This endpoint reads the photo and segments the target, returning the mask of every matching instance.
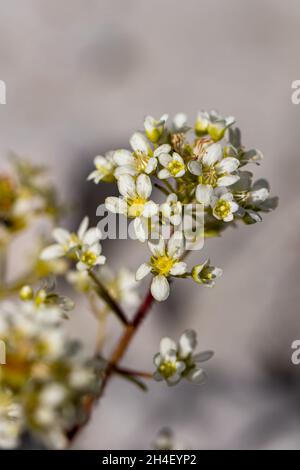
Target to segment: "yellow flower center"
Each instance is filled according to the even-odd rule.
[[[203,166],[202,174],[198,179],[200,184],[205,184],[210,185],[214,187],[216,186],[218,180],[218,176],[214,166]]]
[[[214,211],[217,216],[221,219],[225,219],[230,213],[231,211],[231,207],[230,202],[220,199],[222,200],[219,200],[214,208]]]
[[[131,217],[137,217],[141,216],[144,209],[144,206],[147,201],[146,200],[146,199],[140,196],[136,195],[136,197],[127,200],[128,206],[128,216]]]
[[[169,256],[167,255],[162,255],[164,256],[155,257],[151,257],[150,261],[153,269],[155,273],[165,276],[168,275],[173,266],[175,262],[175,260]]]
[[[150,156],[139,150],[136,151],[132,153],[135,158],[135,162],[136,170],[139,172],[141,172],[145,170],[147,166]]]
[[[185,168],[183,163],[177,160],[172,160],[168,165],[168,167],[167,167],[172,176],[174,176],[174,177]]]
[[[110,170],[109,170],[108,166],[105,166],[100,164],[96,164],[96,169],[104,175],[105,175],[109,174]]]
[[[169,361],[162,363],[159,367],[159,371],[165,378],[169,378],[170,377],[176,373],[176,363]]]
[[[94,252],[88,251],[84,253],[83,253],[81,257],[81,261],[85,264],[90,267],[94,266],[95,263],[97,259],[97,256]]]

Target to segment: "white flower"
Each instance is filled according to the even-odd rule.
[[[113,155],[114,161],[117,167],[115,171],[115,177],[118,178],[122,175],[127,174],[135,176],[141,173],[151,174],[156,169],[157,165],[157,158],[162,154],[168,154],[171,149],[170,145],[164,144],[158,147],[153,151],[150,144],[145,136],[141,132],[136,132],[131,136],[130,142],[133,152],[124,149],[116,150]]]
[[[96,243],[89,245],[87,244],[82,246],[78,252],[77,251],[77,256],[79,260],[76,265],[77,271],[82,271],[89,270],[96,266],[103,265],[106,260],[105,256],[101,255],[102,247],[100,243],[96,242]]]
[[[97,184],[101,181],[109,182],[113,182],[115,178],[114,173],[116,166],[113,157],[114,152],[110,151],[105,154],[105,156],[96,156],[94,160],[94,164],[96,169],[91,173],[89,175],[87,179],[92,180]]]
[[[158,142],[164,131],[164,126],[168,118],[168,114],[163,114],[159,120],[158,120],[149,115],[145,117],[144,126],[146,134],[150,141],[154,143]]]
[[[214,111],[209,112],[211,113],[201,111],[203,112],[198,113],[195,124],[195,132],[199,137],[208,133],[214,141],[218,141],[223,138],[224,135],[227,128],[234,124],[235,118],[231,116],[224,118]]]
[[[207,260],[202,264],[200,264],[193,267],[192,272],[192,276],[195,281],[196,282],[200,284],[204,284],[205,286],[212,287],[215,285],[215,279],[219,278],[222,274],[222,269],[215,267],[210,265],[209,260]]]
[[[71,233],[64,229],[60,228],[54,229],[53,236],[57,242],[56,244],[50,246],[43,250],[40,256],[41,260],[48,260],[64,256],[66,256],[77,260],[76,268],[80,271],[92,269],[95,266],[104,264],[106,260],[105,256],[101,255],[102,248],[99,242],[101,238],[101,232],[97,227],[88,229],[89,218],[85,217],[81,223],[77,233]]]
[[[186,330],[181,336],[177,344],[171,339],[166,337],[161,340],[160,347],[160,352],[154,356],[154,363],[157,368],[153,378],[158,381],[166,380],[169,385],[176,385],[183,377],[193,383],[202,383],[206,377],[203,369],[198,366],[199,363],[209,360],[213,355],[213,351],[206,351],[198,354],[194,354],[194,351],[197,345],[197,340],[195,330]]]
[[[239,160],[233,157],[227,157],[223,158],[223,153],[222,146],[216,143],[211,145],[207,148],[200,162],[200,161],[190,161],[188,166],[191,173],[197,176],[199,183],[196,189],[196,200],[206,206],[209,206],[213,192],[213,188],[218,187],[226,187],[235,183],[239,180],[239,176],[237,174],[233,174],[237,169],[240,163]]]
[[[158,205],[149,199],[152,191],[152,187],[150,177],[144,174],[140,174],[136,179],[129,175],[123,175],[118,178],[118,187],[122,197],[108,197],[105,201],[106,208],[112,212],[122,214],[134,219],[134,227],[137,238],[141,241],[145,241],[147,237],[147,219],[151,218],[158,213]]]
[[[174,385],[178,383],[181,379],[182,375],[181,375],[185,368],[185,363],[177,358],[177,346],[175,342],[169,338],[166,337],[161,340],[160,345],[160,352],[154,356],[154,364],[157,369],[154,375],[154,379],[157,381],[167,380],[166,381],[168,385]]]
[[[166,201],[160,207],[160,211],[164,218],[169,221],[174,225],[176,226],[180,225],[182,218],[182,212],[183,208],[181,202],[177,200],[179,199],[175,193],[171,193],[173,194],[168,195]]]
[[[162,237],[159,240],[157,244],[147,242],[152,255],[150,262],[141,264],[136,273],[136,279],[139,280],[143,279],[146,275],[152,272],[154,275],[151,285],[151,292],[154,298],[159,301],[163,301],[168,298],[170,289],[168,279],[171,276],[180,276],[186,273],[187,266],[185,262],[180,261],[180,257],[182,256],[184,249],[184,240],[181,232],[175,232],[167,243]]]
[[[187,123],[187,115],[184,113],[178,113],[174,116],[173,121],[173,128],[174,132],[179,132],[186,129]]]
[[[78,233],[71,233],[65,229],[59,228],[55,228],[52,234],[57,243],[49,246],[43,250],[40,256],[41,260],[48,260],[61,257],[75,252],[76,249],[80,249],[84,245],[92,245],[99,241],[101,237],[101,231],[97,228],[92,228],[88,229],[89,220],[86,216],[81,223],[77,232]]]
[[[234,200],[232,193],[224,188],[217,188],[214,193],[211,199],[211,205],[213,214],[216,219],[228,222],[232,221],[234,217],[234,213],[238,211],[239,207],[237,203]]]
[[[182,157],[178,153],[174,152],[172,156],[164,154],[159,156],[159,160],[160,164],[165,168],[159,171],[158,176],[160,179],[164,179],[172,177],[176,178],[184,176],[186,170],[184,161]]]
[[[138,305],[139,301],[139,296],[136,290],[139,285],[135,278],[135,274],[129,270],[125,268],[120,269],[116,274],[110,269],[106,266],[99,271],[98,276],[100,280],[104,285],[110,294],[116,301],[125,306],[132,307]]]

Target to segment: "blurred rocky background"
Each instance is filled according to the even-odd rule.
[[[84,212],[94,216],[96,207],[113,188],[95,186],[85,181],[95,155],[120,146],[126,146],[132,132],[141,127],[145,114],[159,116],[164,113],[187,112],[193,120],[197,110],[216,108],[224,115],[232,114],[237,118],[246,146],[254,146],[264,151],[265,161],[255,174],[269,178],[273,190],[280,198],[279,209],[265,218],[262,224],[230,230],[220,239],[207,242],[203,253],[193,253],[194,260],[210,255],[212,262],[224,269],[224,276],[213,290],[182,282],[177,282],[167,303],[156,306],[128,353],[125,363],[147,370],[152,368],[152,358],[163,334],[177,336],[187,327],[196,328],[200,339],[199,349],[213,348],[217,353],[207,366],[210,381],[201,388],[184,384],[172,389],[155,382],[146,395],[129,383],[113,379],[90,424],[75,444],[76,448],[110,449],[149,448],[158,430],[167,425],[192,448],[300,448],[300,368],[291,364],[291,342],[300,338],[299,303],[299,204],[300,186],[299,141],[300,107],[291,103],[291,82],[299,78],[300,5],[297,0],[206,1],[140,0],[2,0],[0,4],[0,78],[7,84],[7,105],[0,105],[0,133],[1,167],[6,166],[6,155],[12,150],[37,162],[48,164],[62,196],[75,206],[75,215],[68,223],[76,225]],[[126,265],[134,269],[144,260],[145,247],[135,243],[105,242],[105,251],[114,266]],[[95,325],[84,304],[80,302],[71,324],[78,336],[84,335],[88,347],[92,347],[95,336]],[[18,249],[21,256],[24,251],[25,240]],[[108,343],[115,333],[111,328]]]

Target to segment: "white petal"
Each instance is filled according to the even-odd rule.
[[[193,355],[193,361],[198,363],[199,362],[203,362],[207,361],[213,357],[214,353],[213,351],[207,350],[209,351],[204,351],[200,353]]]
[[[171,150],[171,146],[168,144],[162,144],[164,145],[160,145],[154,152],[154,157],[159,157],[159,155],[164,154],[168,154]]]
[[[148,154],[151,149],[147,139],[146,138],[143,134],[139,132],[135,132],[130,139],[130,144],[134,151],[138,151],[137,150],[141,151],[146,154]]]
[[[103,156],[99,155],[94,158],[94,165],[97,166],[106,166],[107,164],[107,159]]]
[[[158,243],[148,242],[148,246],[151,252],[155,257],[162,256],[164,255],[165,251],[165,243],[163,238],[161,237],[160,237],[157,242]]]
[[[204,156],[203,157],[203,163],[208,166],[210,166],[214,165],[217,161],[221,159],[222,155],[222,148],[220,144],[216,143],[209,146]]]
[[[181,374],[176,372],[175,374],[174,374],[170,377],[166,379],[168,384],[168,385],[173,386],[177,384],[181,379]]]
[[[206,379],[206,375],[204,371],[201,369],[200,369],[194,368],[196,369],[192,369],[190,373],[188,374],[187,379],[193,383],[195,384],[199,384],[204,383]]]
[[[238,211],[239,207],[239,205],[235,202],[233,201],[230,203],[231,207],[231,212],[235,213],[236,212]]]
[[[134,158],[132,154],[129,150],[121,149],[117,150],[113,153],[113,159],[116,165],[117,164],[118,166],[129,165],[130,165],[134,163]]]
[[[190,355],[195,349],[197,344],[197,336],[195,331],[193,330],[186,330],[181,336],[179,340],[179,352],[180,358],[184,359]]]
[[[120,166],[115,169],[114,174],[114,175],[117,180],[121,175],[128,175],[135,176],[138,172],[134,164],[130,165],[128,165]]]
[[[181,163],[184,165],[184,161],[183,159],[178,153],[174,152],[172,158],[172,159]]]
[[[159,353],[155,354],[155,355],[153,359],[154,365],[157,367],[159,367],[162,361],[162,359],[160,353]]]
[[[201,163],[197,161],[193,160],[188,163],[188,168],[191,174],[192,173],[193,175],[200,176],[202,174],[202,170]]]
[[[158,174],[158,178],[161,179],[165,179],[171,177],[171,173],[165,168],[161,170],[160,170]]]
[[[208,185],[200,184],[197,186],[196,193],[196,198],[199,203],[204,204],[204,206],[209,206],[213,192],[213,190],[212,186]]]
[[[163,301],[167,299],[169,295],[170,289],[168,281],[164,276],[158,275],[153,278],[151,285],[151,293],[154,298],[158,301]]]
[[[182,232],[178,231],[172,235],[172,236],[168,242],[168,248],[167,246],[168,255],[173,258],[179,258],[183,252],[184,246],[184,242]]]
[[[176,129],[180,129],[184,127],[186,125],[187,121],[187,115],[183,113],[177,113],[174,117],[173,122]]]
[[[164,217],[169,218],[171,215],[171,207],[167,202],[162,204],[161,203],[160,210],[161,212]]]
[[[125,214],[126,214],[127,210],[127,205],[125,201],[120,197],[115,197],[111,196],[113,197],[107,197],[105,200],[105,207],[110,211],[114,213]]]
[[[219,185],[217,186],[223,186],[225,187],[230,186],[235,183],[239,180],[239,176],[237,175],[227,175],[229,176],[225,176],[218,178],[217,184]]]
[[[136,217],[133,222],[135,234],[138,240],[143,243],[144,242],[146,241],[148,234],[147,225],[145,221],[146,220],[141,217]]]
[[[148,174],[152,173],[156,168],[157,166],[157,159],[153,157],[152,156],[149,160],[145,169],[145,173]]]
[[[141,280],[151,272],[151,266],[147,263],[143,263],[138,269],[135,276],[137,282]]]
[[[86,215],[82,221],[78,229],[78,230],[77,234],[80,240],[82,239],[88,227],[89,221],[89,219]]]
[[[149,176],[145,175],[146,174],[142,174],[138,176],[136,183],[136,188],[138,195],[146,199],[148,199],[150,197],[152,190],[152,185]]]
[[[87,182],[88,181],[94,180],[96,182],[94,183],[99,183],[100,179],[101,181],[102,176],[99,172],[98,170],[95,170],[89,174],[87,178]]]
[[[176,173],[176,178],[178,178],[182,177],[185,173],[185,169],[184,169],[180,170],[180,171]]]
[[[96,260],[95,265],[101,265],[105,264],[106,260],[106,257],[102,255],[100,256],[98,256]]]
[[[121,175],[118,179],[118,183],[117,181],[119,192],[124,196],[134,197],[136,190],[135,182],[134,178],[130,175]]]
[[[167,356],[169,356],[170,351],[177,351],[177,346],[176,344],[171,338],[167,337],[163,337],[160,342],[160,353],[163,359]]]
[[[65,253],[63,248],[61,245],[57,244],[54,244],[49,246],[43,250],[40,256],[40,259],[45,261],[61,257],[62,255],[63,257]]]
[[[170,271],[170,274],[174,276],[182,275],[182,274],[186,273],[187,269],[187,264],[184,262],[178,262],[176,263],[175,263]]]
[[[172,157],[169,155],[165,153],[161,154],[160,153],[159,160],[160,164],[165,167],[167,167],[170,162],[172,161]]]
[[[88,268],[86,264],[80,261],[76,264],[76,269],[79,271],[86,271]]]
[[[176,365],[176,369],[177,373],[181,374],[185,369],[186,367],[185,363],[182,361],[177,361]]]
[[[233,157],[225,157],[227,158],[223,158],[216,166],[216,169],[219,174],[226,173],[231,173],[235,171],[239,166],[240,163],[239,160]]]
[[[100,230],[96,227],[92,228],[90,228],[85,234],[83,238],[83,243],[88,245],[92,245],[96,242],[101,238],[101,234]]]
[[[144,206],[143,213],[142,215],[147,218],[151,218],[152,217],[158,213],[158,205],[152,201],[148,201]]]
[[[64,245],[68,244],[68,243],[70,239],[70,234],[67,230],[60,228],[55,228],[52,233],[54,239],[60,244]]]
[[[224,222],[231,222],[234,218],[233,214],[232,213],[230,214],[222,220],[226,221]]]

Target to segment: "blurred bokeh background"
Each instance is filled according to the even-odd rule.
[[[152,383],[148,394],[144,394],[130,383],[112,380],[88,427],[75,443],[76,448],[108,449],[149,448],[162,426],[171,426],[177,437],[193,448],[300,448],[300,368],[291,364],[291,342],[300,338],[299,303],[299,204],[300,188],[299,141],[300,107],[291,103],[291,82],[299,78],[300,6],[299,1],[261,0],[216,0],[206,1],[140,0],[2,0],[0,6],[0,78],[7,84],[7,105],[0,105],[0,134],[1,167],[6,165],[6,155],[12,150],[37,162],[47,164],[62,196],[76,206],[75,215],[67,223],[76,225],[85,211],[94,217],[96,207],[112,189],[108,185],[101,189],[85,181],[95,155],[117,147],[126,147],[133,131],[141,128],[145,114],[159,116],[164,113],[187,112],[193,120],[198,110],[215,108],[225,115],[235,115],[243,132],[244,144],[262,149],[266,159],[255,174],[267,177],[272,184],[272,193],[280,196],[280,209],[265,217],[263,223],[226,232],[222,238],[207,242],[203,252],[193,254],[194,260],[210,255],[212,262],[224,269],[224,275],[213,291],[183,281],[174,284],[172,295],[164,305],[156,305],[125,358],[124,364],[151,370],[153,356],[163,335],[177,336],[187,327],[194,327],[199,335],[199,349],[213,348],[217,353],[207,366],[210,381],[203,387],[181,385],[171,390],[162,384]],[[134,269],[143,261],[146,248],[136,243],[105,242],[104,249],[114,267],[125,265]],[[79,300],[71,329],[92,348],[95,337],[95,324]],[[111,328],[108,343],[118,333]],[[24,243],[18,250],[24,252]]]

